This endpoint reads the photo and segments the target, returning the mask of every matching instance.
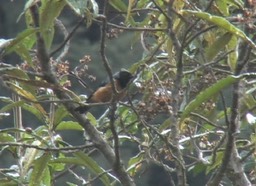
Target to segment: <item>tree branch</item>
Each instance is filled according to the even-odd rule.
[[[231,109],[231,114],[229,122],[227,121],[228,130],[227,135],[227,140],[224,154],[221,165],[218,171],[209,182],[209,186],[214,186],[219,185],[227,169],[229,169],[228,174],[231,180],[235,179],[234,178],[231,173],[230,175],[230,171],[234,171],[237,177],[236,182],[238,182],[242,185],[251,185],[243,170],[243,166],[241,163],[239,155],[237,150],[235,141],[236,139],[236,135],[240,129],[240,111],[239,113],[240,105],[239,101],[240,97],[240,81],[234,83],[233,88],[232,102]],[[246,41],[243,41],[240,46],[239,56],[237,62],[235,71],[235,75],[240,75],[244,67],[248,63],[251,50],[251,46],[246,43]],[[249,5],[245,0],[245,6],[247,9]],[[248,27],[245,28],[245,33],[248,33]]]
[[[183,75],[183,62],[182,57],[183,53],[183,49],[178,39],[176,34],[173,29],[173,21],[172,17],[173,13],[172,9],[173,1],[169,1],[168,4],[167,9],[167,13],[164,12],[161,7],[160,8],[154,0],[153,1],[153,2],[156,7],[165,17],[168,21],[168,34],[173,43],[174,47],[175,50],[177,54],[176,57],[176,65],[177,69],[176,76],[174,82],[174,87],[172,92],[173,94],[173,104],[172,102],[173,113],[170,117],[172,125],[171,126],[171,132],[172,130],[171,136],[173,140],[173,145],[172,152],[176,158],[175,161],[176,166],[177,170],[178,184],[180,186],[185,186],[187,181],[186,174],[185,165],[180,148],[179,147],[179,131],[178,126],[179,124],[178,119],[178,115],[180,104],[179,92],[181,87],[181,82]]]
[[[8,142],[2,142],[1,141],[0,146],[15,146],[19,147],[32,148],[45,151],[49,152],[50,151],[55,151],[59,152],[62,151],[64,153],[68,153],[73,152],[80,151],[86,148],[92,147],[93,145],[88,144],[76,146],[64,147],[56,148],[58,147],[41,147],[37,145],[28,144],[24,143]]]
[[[75,111],[76,105],[68,102],[63,103],[66,108],[85,130],[90,138],[92,142],[96,147],[104,156],[110,164],[114,167],[116,160],[115,154],[113,150],[107,142],[103,138],[100,132],[82,115]],[[36,35],[37,41],[37,56],[42,69],[43,76],[46,81],[56,86],[56,87],[60,87],[58,80],[53,71],[51,67],[50,60],[49,56],[46,50],[45,43],[39,31]],[[114,169],[114,173],[116,174],[120,181],[123,185],[128,186],[135,185],[131,179],[128,174],[122,166],[118,169]],[[36,6],[32,6],[30,9],[32,17],[34,21],[36,27],[39,27],[39,18],[38,11]],[[54,91],[56,95],[60,100],[65,99],[65,100],[70,99],[69,95],[59,89],[55,89]]]
[[[75,32],[83,22],[85,18],[83,16],[80,20],[70,33],[69,35],[68,33],[67,37],[66,35],[64,41],[61,43],[59,47],[58,47],[48,55],[51,57],[58,52],[69,42],[71,38],[74,34]]]
[[[123,165],[122,164],[120,159],[119,148],[119,142],[118,135],[115,129],[114,123],[115,119],[116,103],[117,105],[116,100],[115,98],[118,92],[117,91],[114,81],[112,71],[107,59],[105,51],[106,43],[105,44],[106,37],[107,23],[108,1],[109,0],[105,0],[103,11],[102,21],[102,25],[101,32],[102,30],[101,37],[100,52],[102,59],[103,64],[108,74],[110,81],[112,85],[112,90],[114,94],[111,101],[110,126],[110,128],[112,132],[114,141],[115,160],[112,163],[111,161],[112,165],[114,171],[117,175],[123,185],[131,186],[135,185],[132,179],[129,175],[125,170]]]

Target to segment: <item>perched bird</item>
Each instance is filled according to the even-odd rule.
[[[103,103],[110,102],[113,96],[113,92],[112,85],[110,81],[104,83],[89,96],[86,102],[89,103]],[[118,92],[117,99],[120,100],[124,98],[126,94],[126,91],[123,91],[127,86],[134,76],[129,72],[126,70],[121,70],[113,75],[115,86]],[[89,107],[85,105],[83,105],[78,107],[74,110],[82,114],[88,111],[89,109]]]

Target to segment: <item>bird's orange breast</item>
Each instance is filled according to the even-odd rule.
[[[88,102],[101,103],[110,102],[112,98],[113,94],[112,86],[111,83],[108,83],[108,84],[102,87],[98,88],[96,92],[94,92],[92,96],[89,98]],[[117,99],[120,100],[124,98],[126,94],[126,91],[122,91],[121,86],[120,88],[119,82],[118,84],[116,80],[115,82],[115,85],[118,92]]]

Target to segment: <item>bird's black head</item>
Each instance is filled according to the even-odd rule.
[[[127,85],[131,80],[134,76],[129,72],[126,70],[122,70],[120,71],[115,74],[114,73],[114,77],[113,75],[114,79],[118,80],[122,89],[126,87]]]

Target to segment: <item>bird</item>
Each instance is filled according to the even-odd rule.
[[[87,103],[106,103],[111,101],[113,97],[113,91],[112,84],[109,80],[108,82],[102,83],[88,98],[86,102]],[[115,84],[116,89],[118,92],[116,99],[118,100],[118,101],[123,99],[125,97],[126,93],[126,91],[123,91],[128,85],[132,80],[135,77],[128,71],[123,69],[113,75],[113,79]],[[81,114],[87,113],[86,112],[91,108],[85,105],[82,105],[75,108],[75,111],[79,112]]]

